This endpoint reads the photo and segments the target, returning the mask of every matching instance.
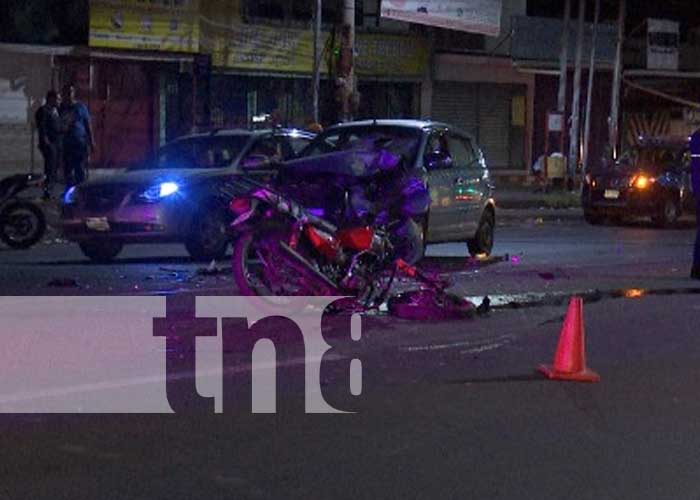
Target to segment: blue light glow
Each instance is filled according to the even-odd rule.
[[[179,191],[179,185],[174,182],[165,182],[153,186],[145,191],[142,196],[145,200],[153,202],[165,198],[169,197],[173,195]]]
[[[71,186],[64,194],[63,199],[63,203],[67,205],[75,203],[77,198],[76,194],[76,186]]]

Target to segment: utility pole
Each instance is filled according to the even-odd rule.
[[[571,5],[571,0],[565,0],[565,7],[561,39],[560,66],[560,70],[557,111],[562,114],[565,112],[566,102],[566,95],[568,68],[568,41]]]
[[[591,50],[589,67],[588,84],[584,131],[584,141],[582,161],[583,175],[587,172],[588,166],[590,142],[591,114],[596,58],[598,27],[600,12],[600,0],[595,0],[595,8]]]
[[[572,187],[572,183],[575,176],[577,163],[579,158],[580,100],[581,86],[582,58],[585,24],[585,12],[586,0],[579,0],[578,19],[574,79],[571,112],[570,144],[567,168],[567,175],[570,189]]]
[[[621,79],[623,66],[623,47],[625,32],[626,4],[625,0],[619,0],[618,26],[617,43],[611,103],[611,113],[609,127],[610,152],[612,153],[613,159],[617,159],[619,153],[618,149],[619,135],[619,116]]]
[[[321,57],[322,52],[320,43],[322,23],[322,0],[314,0],[313,31],[314,29],[313,40],[313,53],[314,51],[312,87],[313,85],[313,119],[315,123],[320,123],[319,101],[320,87]]]
[[[348,121],[352,120],[355,96],[356,96],[354,66],[355,34],[355,0],[343,0],[343,18],[341,32],[341,39],[338,78],[338,87],[341,104],[341,114],[342,121]]]

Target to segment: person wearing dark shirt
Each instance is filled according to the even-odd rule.
[[[35,115],[35,119],[38,135],[39,149],[44,159],[44,171],[45,175],[44,190],[44,199],[50,199],[52,190],[56,175],[60,157],[61,137],[61,122],[58,109],[59,103],[59,97],[56,91],[50,90],[46,96],[46,102],[37,111]]]
[[[87,107],[75,99],[75,86],[66,84],[62,92],[63,102],[60,111],[63,133],[63,153],[64,171],[67,188],[82,183],[86,178],[86,166],[89,152],[94,150],[94,142],[89,113]]]
[[[691,167],[691,178],[693,194],[694,194],[696,215],[697,224],[693,263],[691,274],[691,278],[700,280],[700,129],[693,133],[690,139]]]

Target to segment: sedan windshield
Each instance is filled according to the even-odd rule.
[[[158,151],[154,158],[137,168],[144,169],[212,169],[230,167],[249,141],[249,136],[241,135],[237,136],[213,137],[201,137],[184,139],[175,141],[164,146]]]
[[[370,151],[382,149],[401,155],[410,160],[415,158],[420,144],[421,130],[416,128],[393,126],[371,126],[344,127],[337,129],[332,129],[319,136],[301,153],[302,158],[341,151]]]

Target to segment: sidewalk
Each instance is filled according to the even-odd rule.
[[[497,185],[494,194],[497,210],[497,217],[499,221],[529,220],[536,221],[583,220],[583,213],[580,202],[580,195],[578,191],[570,192],[561,190],[545,193],[541,191],[536,192],[534,187],[506,187],[499,189]]]
[[[563,190],[552,191],[547,193],[540,191],[536,193],[534,188],[518,187],[505,187],[501,189],[497,185],[495,192],[496,206],[505,209],[580,209],[580,194],[578,190],[570,192]]]

